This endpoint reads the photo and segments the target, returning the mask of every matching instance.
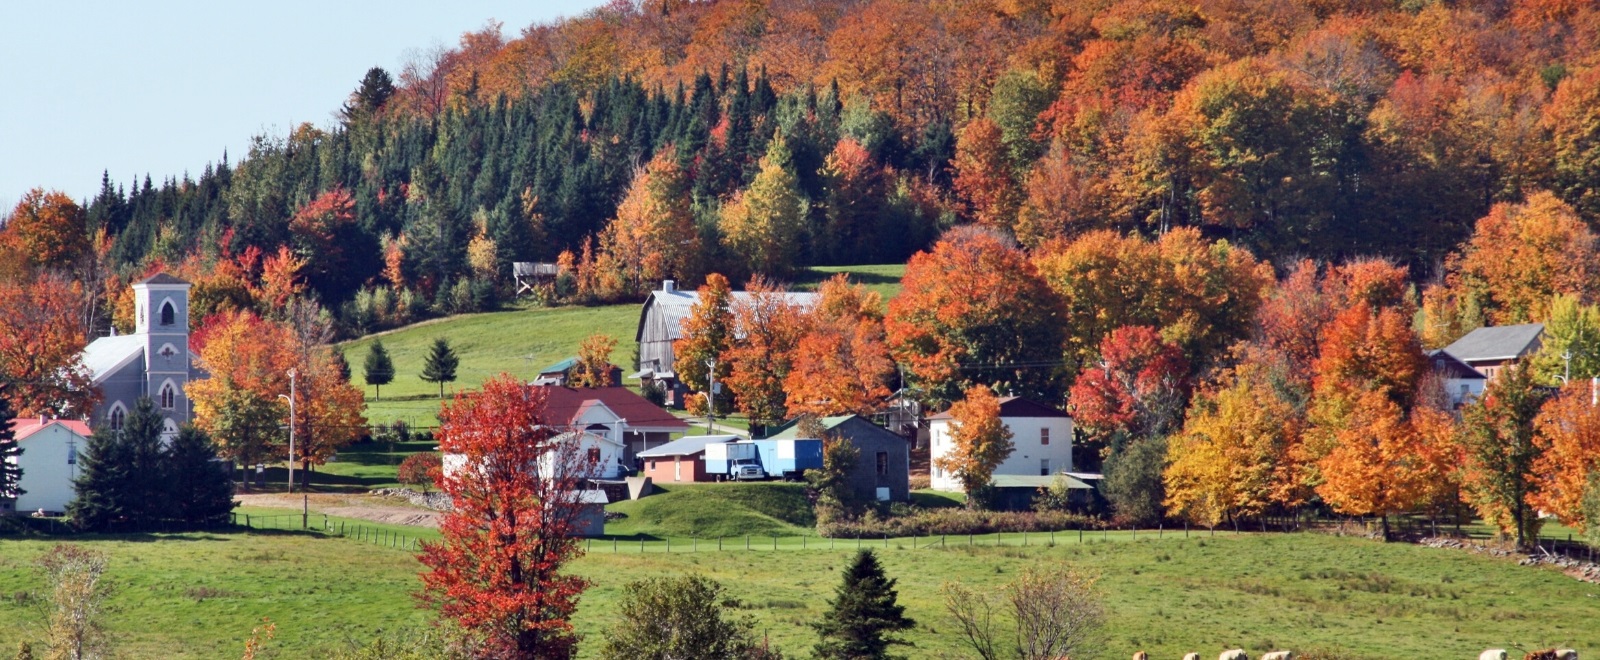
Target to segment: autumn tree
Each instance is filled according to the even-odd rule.
[[[81,361],[81,353],[86,341],[73,302],[79,286],[58,275],[43,275],[30,282],[0,282],[0,384],[5,385],[0,395],[8,398],[18,415],[29,416],[44,414],[67,417],[82,417],[87,415],[100,397]]]
[[[381,339],[376,339],[369,347],[368,353],[363,364],[363,375],[366,383],[375,387],[375,398],[381,399],[381,386],[393,381],[395,374],[394,365],[386,349],[383,345]]]
[[[732,295],[727,278],[714,272],[698,290],[698,297],[689,314],[682,322],[681,338],[674,345],[674,372],[679,380],[693,390],[703,392],[708,391],[712,370],[711,363],[715,362],[715,377],[719,380],[727,379],[731,366],[724,360],[718,359],[729,347],[734,339],[734,322],[731,310]]]
[[[361,389],[350,382],[334,357],[338,354],[326,344],[297,343],[296,382],[290,394],[295,397],[294,418],[296,455],[291,458],[300,462],[300,467],[308,476],[315,467],[324,464],[342,448],[357,440],[366,433],[365,402]]]
[[[907,265],[900,294],[891,300],[885,326],[890,350],[896,362],[907,367],[909,380],[935,400],[954,401],[974,385],[983,384],[1015,394],[1047,400],[1054,399],[1059,387],[1054,366],[1059,362],[1063,319],[1057,300],[1038,276],[1032,264],[1014,244],[996,232],[977,228],[953,229],[928,252],[916,254]]]
[[[1188,366],[1176,346],[1163,342],[1154,329],[1144,326],[1130,326],[1116,329],[1101,342],[1098,362],[1079,377],[1070,390],[1069,402],[1075,419],[1098,443],[1108,444],[1114,435],[1129,439],[1167,435],[1181,420],[1186,398]]]
[[[1592,383],[1575,380],[1569,382],[1557,395],[1544,404],[1535,420],[1534,445],[1538,448],[1531,471],[1535,481],[1533,489],[1528,498],[1530,506],[1554,514],[1562,524],[1576,527],[1581,531],[1591,531],[1600,528],[1600,518],[1590,518],[1584,508],[1584,500],[1592,475],[1600,471],[1600,405],[1596,405]]]
[[[1539,382],[1551,386],[1558,386],[1574,380],[1586,380],[1600,375],[1600,305],[1583,305],[1575,295],[1562,294],[1550,302],[1550,312],[1541,335],[1539,352],[1532,358],[1532,367]]]
[[[613,219],[599,235],[598,255],[594,258],[598,281],[595,294],[603,300],[611,300],[647,294],[658,281],[671,278],[690,279],[699,275],[694,252],[697,238],[690,202],[689,183],[671,148],[661,148],[645,166],[637,171]]]
[[[819,287],[817,304],[810,312],[810,327],[794,350],[793,365],[782,387],[789,393],[788,404],[790,413],[823,416],[871,413],[890,393],[886,384],[896,369],[885,342],[881,298],[860,285],[853,285],[842,273],[826,281]]]
[[[448,339],[443,337],[436,337],[430,348],[429,354],[425,357],[423,370],[420,375],[421,379],[427,382],[438,383],[440,390],[440,398],[443,398],[445,383],[455,381],[457,377],[456,371],[459,364],[459,358],[449,343]]]
[[[1360,391],[1345,403],[1348,407],[1337,426],[1331,427],[1330,449],[1317,463],[1323,479],[1315,491],[1338,512],[1351,515],[1376,515],[1381,517],[1384,539],[1389,537],[1389,516],[1409,510],[1423,501],[1423,493],[1429,482],[1444,477],[1433,470],[1420,434],[1399,404],[1374,388]]]
[[[969,122],[960,132],[953,165],[957,173],[954,185],[975,221],[986,226],[1005,229],[1011,228],[1020,200],[1008,152],[1000,126],[987,117],[980,117]]]
[[[625,584],[619,621],[606,631],[599,657],[609,660],[665,660],[671,658],[703,658],[707,660],[740,660],[769,657],[764,643],[756,638],[753,619],[747,615],[735,616],[729,612],[740,604],[727,595],[724,587],[715,581],[703,577],[691,575],[683,577],[657,577]]]
[[[1595,233],[1567,205],[1548,192],[1536,192],[1522,204],[1497,203],[1486,216],[1478,220],[1471,239],[1446,261],[1447,282],[1458,295],[1473,298],[1481,307],[1485,317],[1497,325],[1537,322],[1547,317],[1551,300],[1558,294],[1576,295],[1581,302],[1593,303],[1600,294],[1600,270]]]
[[[962,484],[969,508],[980,508],[979,493],[988,487],[994,472],[1014,451],[1011,432],[1000,417],[1000,401],[987,386],[979,385],[967,390],[965,398],[950,407],[949,439],[952,448],[934,460],[934,467],[948,473]]]
[[[802,235],[805,228],[806,202],[797,185],[792,153],[782,135],[775,135],[759,164],[759,172],[748,188],[722,207],[719,227],[729,248],[740,257],[752,273],[772,276],[787,276],[797,266]]]
[[[826,221],[821,231],[815,233],[813,242],[825,263],[842,264],[875,263],[869,260],[876,252],[877,242],[886,238],[879,233],[880,216],[885,213],[884,200],[886,189],[883,170],[873,159],[871,153],[857,140],[847,137],[840,139],[825,159],[822,173],[828,184],[822,211]]]
[[[56,545],[37,559],[35,565],[48,588],[50,609],[46,630],[50,658],[64,658],[79,659],[107,657],[110,653],[113,639],[106,631],[105,621],[113,587],[105,575],[109,565],[107,554],[78,545],[65,543]]]
[[[1271,506],[1289,500],[1295,473],[1290,452],[1302,420],[1290,403],[1274,389],[1274,374],[1269,365],[1246,362],[1234,368],[1216,387],[1198,394],[1181,432],[1170,438],[1164,479],[1167,511],[1212,528],[1223,522],[1261,514]]]
[[[442,405],[437,435],[442,453],[459,457],[461,467],[441,474],[437,484],[451,499],[453,507],[440,521],[441,540],[424,543],[419,559],[426,568],[419,599],[482,640],[485,653],[498,657],[569,659],[578,641],[569,620],[588,581],[562,572],[566,564],[583,553],[578,541],[582,479],[592,466],[573,443],[555,443],[554,425],[545,416],[545,393],[505,374],[487,380],[479,391],[457,393],[453,401]]]
[[[572,387],[606,387],[618,386],[622,384],[612,382],[610,356],[618,341],[607,335],[595,333],[587,337],[580,343],[577,360],[569,372],[569,379]]]
[[[720,356],[720,361],[728,363],[729,371],[725,381],[736,397],[739,410],[747,415],[753,425],[772,425],[789,418],[785,380],[791,372],[798,344],[807,331],[807,312],[790,299],[783,289],[758,277],[747,286],[747,295],[732,302],[730,310],[737,336]]]
[[[9,218],[0,229],[0,243],[23,259],[33,268],[62,268],[70,265],[89,251],[89,235],[84,209],[64,193],[34,188],[26,193],[12,210]]]
[[[1521,547],[1535,538],[1541,524],[1537,509],[1530,501],[1540,477],[1534,472],[1547,445],[1535,441],[1535,421],[1547,396],[1536,386],[1532,371],[1526,364],[1519,363],[1500,372],[1481,397],[1465,407],[1459,440],[1466,460],[1461,467],[1464,495],[1480,516],[1496,526],[1503,535],[1509,536]]]
[[[436,452],[421,452],[406,457],[400,464],[397,471],[397,479],[400,483],[412,486],[420,486],[425,493],[439,479],[442,468],[442,456]]]

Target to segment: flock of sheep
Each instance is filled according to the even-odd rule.
[[[1547,649],[1527,653],[1522,660],[1579,660],[1577,650],[1567,649]],[[1506,649],[1491,649],[1481,652],[1477,660],[1510,660]],[[1249,654],[1242,648],[1222,652],[1217,660],[1250,660]],[[1275,651],[1263,654],[1259,660],[1294,660],[1294,653],[1290,651]],[[1141,651],[1133,655],[1133,660],[1149,660],[1149,655],[1145,652]],[[1201,660],[1200,653],[1187,653],[1182,660]]]

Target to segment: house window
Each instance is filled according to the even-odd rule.
[[[880,452],[882,451],[876,453],[876,473],[881,476],[888,474],[889,461],[888,452]]]
[[[160,394],[160,405],[162,409],[172,410],[175,406],[175,389],[169,382],[163,385]]]
[[[1048,446],[1050,443],[1050,428],[1040,428],[1040,442],[1041,446]]]
[[[123,429],[125,421],[125,412],[120,405],[112,409],[109,418],[109,424],[112,430],[119,431]]]
[[[652,460],[650,461],[649,462],[649,466],[648,466],[650,470],[655,470],[657,467],[657,462],[653,460]]]
[[[170,326],[175,324],[175,309],[170,301],[163,304],[160,319],[160,325],[165,326]]]
[[[599,465],[601,458],[601,453],[599,448],[593,447],[587,448],[587,458],[591,465]]]
[[[69,443],[68,448],[67,465],[75,465],[77,460],[77,449],[75,443]]]
[[[1040,476],[1047,476],[1051,474],[1050,469],[1050,459],[1040,459]]]
[[[1457,403],[1465,403],[1469,400],[1470,394],[1470,386],[1464,383],[1460,385],[1460,396]]]

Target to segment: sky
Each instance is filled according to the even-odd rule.
[[[455,46],[463,32],[481,29],[490,19],[501,22],[506,38],[515,38],[527,25],[581,13],[602,3],[598,0],[475,0],[366,2],[287,0],[264,2],[206,1],[116,2],[0,2],[0,217],[32,187],[60,190],[81,201],[97,193],[103,170],[117,183],[129,184],[149,173],[156,182],[187,172],[195,178],[226,151],[232,163],[245,153],[251,136],[263,133],[283,135],[302,122],[331,126],[335,113],[371,66],[382,66],[396,77],[408,53],[438,44]]]

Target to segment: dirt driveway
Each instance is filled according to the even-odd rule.
[[[359,519],[382,523],[437,528],[440,512],[415,506],[397,498],[384,498],[366,495],[328,494],[313,494],[309,496],[308,508],[313,513],[346,518]],[[298,509],[302,503],[301,496],[278,493],[262,493],[258,494],[241,494],[236,496],[242,506]]]

